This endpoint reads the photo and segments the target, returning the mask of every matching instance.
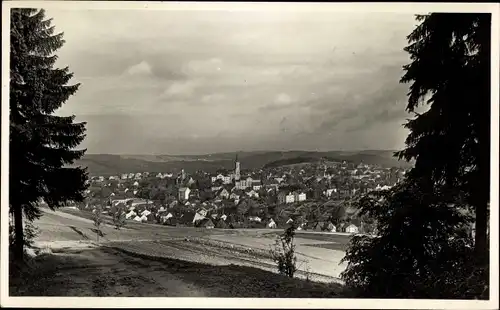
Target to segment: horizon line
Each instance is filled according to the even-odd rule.
[[[385,151],[396,152],[399,150],[385,149],[369,149],[347,150],[338,149],[336,150],[265,150],[243,151],[225,151],[209,153],[191,154],[177,154],[155,153],[87,153],[83,155],[105,155],[128,156],[170,156],[174,157],[179,156],[205,156],[225,154],[252,153],[268,153],[281,152],[281,153],[290,152],[318,153],[339,152],[356,152]]]

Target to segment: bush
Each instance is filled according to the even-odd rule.
[[[120,208],[114,212],[112,216],[113,224],[115,225],[115,229],[119,230],[121,228],[125,226],[126,222],[126,215],[125,211],[121,208]]]
[[[294,241],[296,226],[291,224],[285,231],[283,235],[277,236],[274,249],[271,250],[271,255],[273,259],[277,264],[278,270],[280,274],[285,275],[292,278],[297,270],[297,258],[295,254],[295,246]]]
[[[93,214],[93,223],[96,228],[95,232],[96,232],[97,243],[98,241],[99,243],[99,236],[102,236],[101,226],[103,222],[102,213],[102,208],[99,206],[98,206],[94,209]]]
[[[465,228],[470,219],[458,210],[458,205],[453,206],[440,202],[440,197],[432,193],[424,193],[417,185],[401,184],[395,188],[384,192],[370,194],[360,201],[361,213],[371,214],[377,219],[376,228],[379,232],[379,236],[353,236],[343,261],[348,262],[348,266],[341,276],[349,289],[356,294],[355,298],[420,298],[435,299],[458,298],[484,298],[488,293],[488,275],[487,268],[479,268],[474,256],[473,241]]]

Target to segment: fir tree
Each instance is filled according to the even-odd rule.
[[[370,193],[359,201],[360,214],[374,219],[378,237],[356,236],[352,238],[344,259],[348,265],[342,276],[346,283],[358,296],[376,298],[488,298],[488,250],[487,233],[489,198],[490,114],[490,48],[491,14],[436,13],[416,18],[421,22],[408,37],[409,46],[404,49],[410,54],[412,62],[404,67],[405,73],[400,82],[411,83],[407,111],[414,112],[419,105],[428,104],[428,109],[407,122],[405,126],[411,131],[406,140],[406,148],[396,154],[400,159],[415,160],[415,165],[406,175],[404,180],[390,190]],[[468,231],[473,220],[476,224],[476,234],[474,243]]]
[[[412,62],[404,67],[406,72],[401,81],[407,83],[411,82],[407,111],[414,112],[417,107],[425,102],[430,108],[424,113],[418,114],[404,126],[411,131],[406,140],[406,149],[396,154],[401,158],[408,160],[415,159],[415,166],[408,175],[409,180],[430,179],[429,186],[440,186],[443,193],[442,199],[454,204],[457,196],[462,196],[475,213],[476,230],[475,243],[476,255],[483,263],[487,260],[488,244],[487,231],[490,184],[490,100],[491,14],[435,13],[427,16],[417,16],[417,20],[423,21],[408,37],[410,45],[404,49],[410,54]]]
[[[39,204],[42,200],[52,209],[59,207],[67,201],[82,201],[86,184],[87,174],[85,170],[79,167],[66,167],[84,155],[85,150],[74,150],[84,139],[85,123],[74,123],[74,116],[65,117],[52,115],[78,90],[79,84],[67,85],[73,75],[68,68],[53,68],[58,57],[53,53],[64,45],[63,33],[54,34],[55,29],[51,24],[51,19],[46,19],[44,10],[32,9],[11,9],[10,94],[10,177],[9,206],[14,218],[15,238],[14,255],[19,260],[23,260],[23,220],[30,222],[41,216]]]

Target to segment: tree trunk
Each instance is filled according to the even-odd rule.
[[[13,210],[14,222],[15,236],[13,253],[14,255],[14,259],[18,262],[24,261],[24,232],[23,221],[22,206],[14,206]]]
[[[488,264],[489,260],[488,253],[488,244],[489,244],[487,235],[488,221],[487,210],[487,206],[482,204],[476,205],[475,240],[475,248],[476,256],[480,265]]]

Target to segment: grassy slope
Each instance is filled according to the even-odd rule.
[[[324,284],[286,277],[256,268],[232,265],[224,266],[215,266],[173,259],[153,257],[108,247],[88,250],[66,250],[54,255],[42,255],[29,262],[29,267],[25,267],[19,276],[10,278],[10,296],[86,296],[121,297],[215,297],[322,298],[343,297],[343,287],[339,284]]]
[[[178,171],[182,168],[189,172],[199,170],[203,170],[209,172],[214,172],[218,169],[232,169],[234,165],[234,159],[237,153],[219,153],[221,154],[197,155],[191,155],[187,156],[183,155],[170,156],[166,155],[120,155],[98,154],[88,154],[81,160],[76,162],[76,165],[88,167],[90,174],[95,175],[108,175],[132,172],[141,172],[145,171],[158,172]],[[271,151],[269,152],[246,152],[238,153],[238,157],[242,163],[242,168],[247,169],[258,169],[272,162],[300,157],[310,158],[311,161],[325,157],[334,160],[345,160],[356,163],[376,164],[386,166],[409,167],[408,163],[399,161],[392,156],[393,151],[370,151],[348,152],[339,151],[323,152],[289,151],[285,152]]]

